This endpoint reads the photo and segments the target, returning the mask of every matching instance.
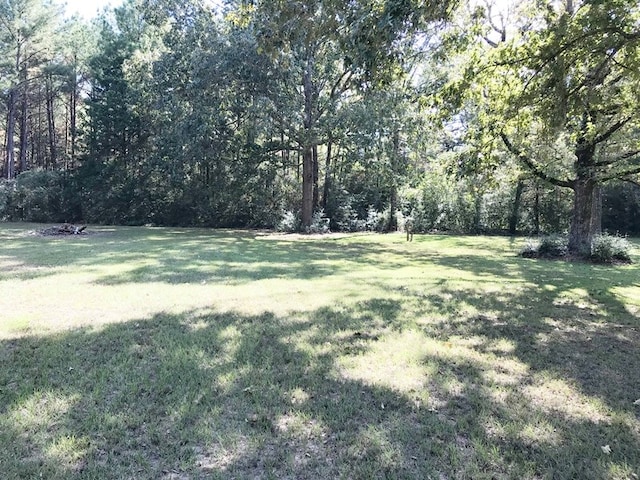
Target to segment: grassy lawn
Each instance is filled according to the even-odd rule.
[[[195,479],[199,478],[350,479],[391,478],[424,479],[638,479],[640,469],[640,359],[640,247],[634,250],[634,265],[611,267],[522,259],[516,255],[524,240],[490,237],[417,236],[408,244],[401,235],[340,235],[311,238],[250,232],[147,228],[90,228],[93,235],[55,238],[30,235],[39,225],[0,224],[0,477],[4,479]]]

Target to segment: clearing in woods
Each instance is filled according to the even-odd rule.
[[[125,478],[148,479],[229,478],[636,479],[640,473],[640,260],[636,241],[632,265],[611,267],[518,258],[523,240],[492,237],[417,236],[409,244],[402,235],[344,235],[309,237],[250,232],[157,228],[88,227],[92,234],[51,237],[30,234],[38,225],[0,224],[0,467],[4,478]]]

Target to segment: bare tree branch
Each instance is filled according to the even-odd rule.
[[[554,185],[566,188],[573,188],[573,182],[568,180],[562,180],[554,177],[548,174],[541,169],[540,166],[535,163],[519,149],[515,146],[512,143],[504,132],[500,132],[500,136],[507,149],[521,161],[534,175],[543,180]]]
[[[630,116],[613,124],[606,132],[605,132],[595,137],[592,142],[592,146],[603,142],[607,140],[616,132],[634,118]]]
[[[604,167],[612,165],[618,162],[630,159],[636,156],[640,155],[640,150],[634,150],[636,151],[631,151],[613,158],[608,160],[604,160],[596,162],[593,165],[596,167]]]
[[[628,182],[628,179],[622,177],[627,177],[632,175],[636,175],[640,173],[640,166],[631,169],[620,171],[614,172],[607,176],[602,177],[600,181],[604,182],[616,179],[622,179]]]

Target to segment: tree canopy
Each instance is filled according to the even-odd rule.
[[[462,94],[477,110],[476,118],[486,137],[501,139],[507,150],[532,174],[547,183],[572,190],[574,195],[570,234],[570,250],[579,253],[589,249],[592,236],[600,230],[600,186],[612,180],[631,180],[640,170],[639,142],[640,98],[638,94],[640,50],[639,7],[637,2],[620,0],[609,2],[564,0],[532,3],[528,6],[524,5],[520,16],[510,29],[500,29],[500,40],[477,44],[477,50],[469,57],[470,63],[463,79],[458,80],[464,90]],[[487,30],[499,28],[487,19]]]

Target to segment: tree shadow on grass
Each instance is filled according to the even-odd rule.
[[[27,337],[0,343],[0,462],[7,478],[300,478],[606,478],[612,465],[624,470],[624,462],[638,461],[638,454],[621,447],[637,441],[637,424],[616,423],[616,442],[609,457],[597,451],[610,425],[606,420],[548,408],[526,389],[540,386],[525,378],[526,368],[536,368],[537,357],[514,352],[522,367],[507,367],[515,355],[494,353],[491,340],[449,352],[448,341],[408,328],[401,318],[402,303],[392,298],[375,298],[352,307],[341,306],[281,317],[268,313],[251,317],[235,313],[168,315],[108,326],[101,330],[83,329],[45,337]],[[403,378],[384,378],[386,367],[410,368],[416,384],[410,388],[392,386]],[[391,351],[402,356],[414,344],[416,365],[385,356]],[[486,372],[500,373],[506,367],[503,396],[496,391],[497,381]],[[369,373],[380,371],[381,381],[367,380]],[[507,329],[495,337],[512,338]]]
[[[525,411],[535,404],[534,412],[544,411],[544,423],[553,448],[542,449],[544,454],[566,464],[560,469],[547,472],[550,478],[629,478],[640,466],[638,447],[640,443],[640,409],[633,403],[640,395],[640,320],[637,310],[630,309],[617,292],[617,288],[640,289],[636,267],[617,268],[572,263],[513,259],[508,261],[472,256],[441,257],[438,262],[444,266],[472,273],[477,276],[512,276],[515,287],[486,293],[475,285],[447,286],[416,301],[437,309],[449,311],[451,322],[423,327],[427,334],[446,341],[475,341],[473,352],[494,356],[501,345],[506,348],[498,363],[515,360],[526,367],[527,373],[504,400],[507,408],[501,407],[490,416],[508,424],[513,410]],[[580,445],[581,458],[573,452],[566,458],[553,451],[559,443],[567,442],[566,426],[567,417],[574,419],[571,436]],[[618,470],[605,470],[607,454],[599,448],[609,445],[618,455]],[[504,390],[494,383],[477,381],[464,389],[474,395],[489,385],[495,393]],[[517,430],[506,436],[511,447],[519,434]],[[538,413],[532,416],[534,425],[542,421]],[[481,378],[484,371],[465,376]],[[501,428],[494,427],[499,438]]]
[[[380,254],[380,249],[375,245],[353,242],[343,242],[343,237],[322,237],[305,239],[269,236],[261,232],[218,230],[131,228],[119,227],[116,231],[80,238],[45,238],[34,236],[20,236],[5,244],[0,252],[0,262],[3,256],[8,260],[18,259],[19,264],[12,263],[14,268],[0,272],[0,280],[26,280],[55,274],[58,267],[76,269],[82,272],[98,272],[96,283],[103,285],[116,285],[132,283],[162,282],[171,284],[221,282],[228,284],[239,284],[267,278],[306,279],[319,278],[350,270],[357,266],[370,261],[370,255]],[[103,274],[97,270],[105,267],[128,264],[132,266],[115,274]]]

